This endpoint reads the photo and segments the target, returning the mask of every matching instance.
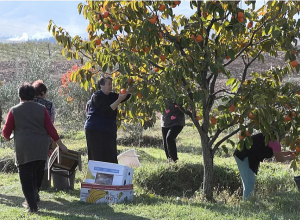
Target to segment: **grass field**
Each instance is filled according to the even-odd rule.
[[[0,219],[117,219],[211,219],[299,219],[300,213],[299,208],[300,206],[299,193],[293,183],[293,176],[298,174],[293,172],[289,169],[287,164],[267,163],[262,164],[261,169],[257,177],[256,194],[250,201],[246,202],[241,201],[240,189],[232,194],[225,190],[216,192],[214,196],[216,200],[215,204],[204,201],[201,191],[195,192],[192,197],[162,196],[158,195],[139,186],[134,178],[134,189],[135,193],[133,202],[125,204],[86,204],[79,201],[80,188],[80,184],[84,179],[87,166],[87,155],[82,155],[83,171],[76,171],[75,188],[73,191],[56,191],[53,187],[40,192],[41,200],[39,204],[39,213],[31,215],[25,212],[21,204],[24,199],[17,173],[0,173]],[[195,129],[189,123],[178,137],[179,165],[186,163],[202,163],[201,151],[199,139]],[[140,156],[142,167],[135,170],[138,174],[143,167],[154,169],[159,165],[171,170],[175,164],[167,163],[161,145],[157,144],[149,147],[127,146],[118,146],[118,150],[123,151],[127,149],[134,148]],[[75,134],[65,136],[63,140],[70,149],[86,152],[84,133],[80,132]],[[215,159],[215,164],[224,165],[238,172],[234,159],[231,156],[233,149],[230,149],[228,154],[220,152]],[[143,132],[143,136],[150,136],[158,140],[160,139],[160,132],[159,123],[156,123],[155,127]],[[0,158],[11,157],[13,153],[10,148],[1,148]],[[127,134],[122,131],[119,131],[119,138]]]

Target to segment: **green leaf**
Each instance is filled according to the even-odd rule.
[[[236,81],[236,83],[234,84],[232,88],[232,92],[236,92],[238,90],[240,83],[240,81]]]
[[[107,62],[102,68],[103,72],[106,72],[108,67],[108,66]]]
[[[264,57],[261,53],[258,57],[259,60],[263,63],[264,63]]]
[[[52,20],[50,20],[48,26],[47,30],[49,31],[47,32],[50,32],[52,24]]]
[[[265,28],[265,33],[268,35],[271,29],[272,25],[271,23],[267,23],[266,27]]]
[[[234,50],[230,49],[227,51],[227,54],[232,60],[235,59],[235,54]]]
[[[290,165],[291,166],[289,167],[295,171],[297,171],[297,161],[295,160],[294,159]]]
[[[71,60],[72,58],[72,52],[68,52],[67,55],[67,60]]]
[[[131,31],[130,26],[129,25],[125,25],[125,26],[124,30],[128,33],[132,32]]]
[[[227,106],[223,105],[219,105],[218,108],[219,111],[222,111],[228,108]]]
[[[83,85],[83,87],[87,92],[88,85],[88,83],[89,85],[88,80],[86,80]]]
[[[125,68],[123,64],[122,66],[120,63],[119,68],[119,70],[121,74],[126,74]]]
[[[78,9],[78,13],[81,14],[83,6],[82,3],[79,3],[77,7]]]
[[[226,85],[226,86],[233,85],[233,84],[236,80],[236,78],[231,78],[227,80]]]
[[[238,144],[237,149],[240,151],[242,151],[244,146],[244,140],[240,140]]]
[[[235,146],[235,142],[230,139],[227,139],[226,142],[230,144],[232,147]]]
[[[75,51],[74,55],[75,59],[79,59],[78,52],[79,51]]]
[[[275,38],[279,37],[279,36],[281,32],[279,30],[276,30],[272,31],[272,36]]]
[[[291,58],[290,53],[288,50],[285,54],[285,61],[290,60],[291,60],[290,56]]]
[[[215,64],[211,64],[210,67],[211,71],[215,74],[218,74],[218,68]]]
[[[223,145],[221,146],[225,154],[228,154],[228,147],[227,149],[226,145]]]
[[[213,25],[213,30],[215,30],[216,34],[219,34],[220,30],[221,30],[220,25],[218,22],[215,22]]]

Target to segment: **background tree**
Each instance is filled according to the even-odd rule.
[[[125,104],[122,115],[128,120],[144,122],[150,119],[155,120],[155,112],[163,110],[165,98],[172,98],[178,103],[183,104],[182,110],[189,116],[199,133],[203,152],[204,169],[203,192],[208,200],[213,200],[213,161],[216,151],[222,148],[226,150],[225,142],[235,145],[229,138],[239,132],[238,148],[251,145],[250,136],[254,130],[259,130],[265,134],[267,140],[281,137],[284,133],[288,133],[285,143],[290,145],[291,149],[295,149],[299,134],[298,127],[300,122],[299,113],[299,104],[300,98],[294,85],[290,83],[283,84],[283,77],[295,70],[299,72],[299,66],[296,60],[300,21],[294,19],[294,15],[299,11],[300,5],[297,1],[268,1],[261,8],[255,10],[255,1],[247,1],[243,10],[239,1],[191,1],[190,6],[194,13],[189,18],[183,15],[175,15],[172,9],[180,7],[180,1],[87,1],[87,4],[78,4],[78,10],[89,22],[87,29],[89,40],[84,42],[79,36],[71,37],[66,30],[58,26],[51,20],[48,27],[57,41],[64,46],[63,53],[69,59],[73,58],[80,59],[84,65],[72,75],[72,79],[80,82],[85,89],[95,84],[95,80],[100,73],[112,69],[117,70],[112,74],[118,90],[130,84],[136,94]],[[265,53],[276,57],[279,51],[284,51],[287,65],[283,67],[275,67],[266,72],[250,72],[249,67],[257,60],[263,62]],[[228,67],[235,59],[243,59],[240,76],[233,76]]]

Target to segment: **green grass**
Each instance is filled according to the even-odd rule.
[[[217,202],[213,203],[205,202],[201,191],[196,191],[192,197],[160,196],[146,189],[142,188],[137,184],[134,184],[134,194],[133,202],[125,204],[86,204],[80,201],[79,197],[80,191],[80,184],[84,180],[87,167],[87,156],[83,154],[82,159],[83,171],[76,171],[75,188],[73,191],[56,191],[53,187],[40,192],[41,200],[39,206],[40,210],[38,214],[30,215],[24,212],[24,209],[21,204],[24,199],[17,173],[0,173],[0,219],[98,219],[192,219],[299,219],[300,213],[299,208],[300,206],[299,193],[295,187],[292,178],[298,173],[294,173],[289,169],[287,164],[269,163],[263,163],[258,174],[255,195],[249,202],[241,202],[241,188],[232,194],[226,190],[222,191],[215,191],[214,196]],[[179,166],[185,163],[196,164],[202,163],[201,151],[199,137],[196,130],[190,126],[186,126],[178,138]],[[144,167],[154,170],[150,171],[156,173],[154,169],[159,166],[171,169],[173,165],[166,162],[165,156],[161,145],[152,147],[118,146],[118,150],[123,151],[133,148],[136,149],[143,167],[137,169],[136,174]],[[80,132],[68,135],[65,135],[63,140],[69,148],[77,151],[86,152],[84,132]],[[233,158],[221,154],[214,159],[216,166],[223,166],[238,172],[237,167]],[[144,135],[160,138],[160,132],[159,123],[156,123],[155,128],[144,131]],[[6,148],[0,150],[0,158],[4,158],[13,154],[13,150]],[[119,138],[126,134],[123,132],[119,132]]]

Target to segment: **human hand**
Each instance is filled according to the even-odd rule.
[[[68,152],[68,148],[64,145],[60,139],[55,142],[58,144],[58,145],[61,151],[65,153]]]
[[[128,94],[128,90],[126,90],[126,93],[121,94],[121,91],[119,94],[118,100],[121,101],[122,101],[126,98]]]
[[[60,150],[65,153],[68,152],[68,148],[63,144],[62,144],[60,145],[59,146]]]

